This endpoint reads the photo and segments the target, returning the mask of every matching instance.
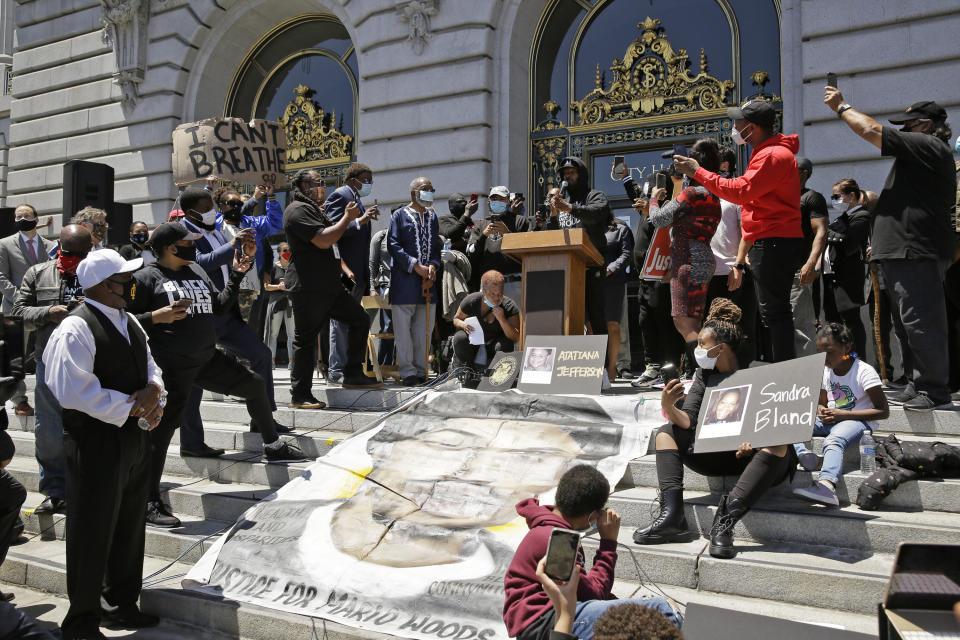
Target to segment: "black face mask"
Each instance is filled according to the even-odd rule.
[[[16,220],[16,226],[18,230],[23,232],[30,231],[36,228],[38,222],[37,219],[20,218]]]
[[[452,215],[458,218],[464,214],[466,206],[466,202],[459,202],[459,201],[449,205],[449,210]]]
[[[147,241],[149,236],[145,231],[140,233],[136,233],[131,236],[132,242],[142,247]]]
[[[128,304],[133,301],[135,295],[136,285],[135,281],[132,277],[128,282],[120,282],[112,279],[108,279],[114,284],[120,285],[124,288],[120,295],[124,300]]]
[[[175,245],[176,254],[180,259],[192,262],[196,262],[197,251],[195,246],[185,246]]]

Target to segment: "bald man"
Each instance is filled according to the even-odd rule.
[[[520,337],[520,310],[518,304],[511,298],[504,295],[504,277],[499,271],[491,270],[482,274],[480,291],[467,295],[462,301],[453,322],[454,326],[458,329],[454,337],[453,345],[458,365],[471,367],[488,364],[499,351],[512,352]],[[480,345],[470,343],[470,334],[477,330],[465,321],[472,316],[478,319],[483,333],[483,345],[486,351],[486,356],[482,362],[476,362]]]
[[[29,268],[24,275],[13,308],[13,315],[23,318],[24,328],[36,331],[36,351],[41,355],[53,331],[83,296],[76,277],[77,264],[90,252],[93,242],[92,233],[83,226],[72,224],[64,227],[60,234],[60,247],[55,261],[42,262]],[[46,497],[36,510],[37,514],[64,512],[66,475],[61,407],[45,383],[45,365],[38,357],[35,393],[36,414],[35,431],[35,453],[40,469],[39,489]]]

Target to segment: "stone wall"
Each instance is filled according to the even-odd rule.
[[[785,131],[801,134],[801,153],[810,158],[816,167],[809,186],[828,194],[836,180],[853,176],[863,188],[880,192],[892,161],[881,157],[878,149],[859,138],[822,103],[826,72],[835,72],[846,102],[887,124],[886,118],[919,100],[934,99],[946,109],[955,134],[960,134],[960,51],[956,36],[960,29],[960,3],[953,0],[784,0],[782,18]]]

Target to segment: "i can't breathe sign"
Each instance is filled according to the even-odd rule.
[[[271,184],[278,187],[286,186],[285,170],[286,166],[287,140],[284,128],[277,122],[258,119],[247,122],[239,118],[213,118],[181,125],[173,131],[173,166],[174,182],[179,185],[198,183],[211,176],[246,184]]]

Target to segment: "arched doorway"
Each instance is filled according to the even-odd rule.
[[[771,99],[780,110],[780,52],[779,7],[778,1],[736,0],[552,0],[543,11],[531,49],[530,188],[540,202],[548,189],[556,183],[556,162],[565,155],[580,155],[590,168],[593,187],[606,192],[615,214],[636,227],[636,218],[619,183],[609,173],[614,155],[624,155],[633,177],[639,182],[665,164],[660,154],[677,143],[689,144],[703,136],[715,136],[721,144],[732,144],[725,108],[755,95]]]

